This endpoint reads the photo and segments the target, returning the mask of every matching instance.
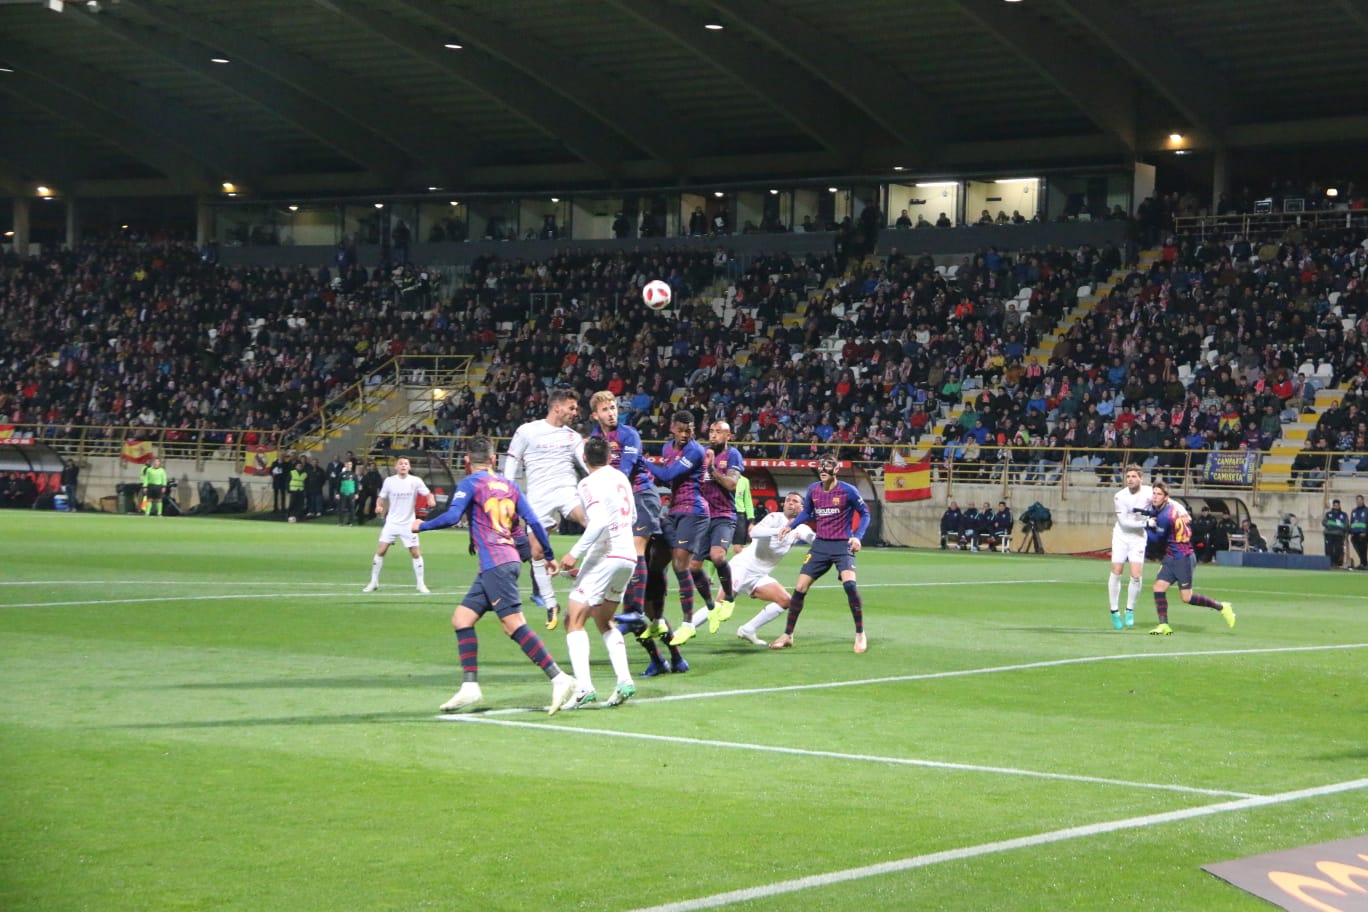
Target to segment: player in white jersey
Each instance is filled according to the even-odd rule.
[[[550,392],[547,418],[525,423],[517,429],[510,443],[502,474],[521,485],[526,494],[529,504],[548,533],[554,532],[562,518],[569,518],[583,526],[585,517],[576,488],[579,479],[576,452],[583,440],[573,426],[578,417],[578,401],[574,392],[568,389],[557,389]],[[559,607],[544,558],[534,557],[532,568],[536,595],[533,601],[541,601],[546,609],[548,630],[554,628]]]
[[[379,579],[385,556],[391,543],[398,539],[408,548],[413,560],[417,592],[427,595],[430,591],[424,582],[424,564],[419,544],[419,535],[411,530],[419,505],[429,508],[435,506],[435,498],[421,478],[410,473],[410,460],[401,456],[395,463],[395,473],[384,481],[376,503],[375,514],[385,517],[376,552],[372,562],[370,582],[364,587],[363,592],[372,592],[379,588]]]
[[[574,709],[597,700],[590,672],[590,645],[584,622],[592,614],[604,642],[618,682],[606,705],[617,706],[635,694],[623,634],[611,621],[635,572],[637,563],[633,529],[637,516],[631,481],[611,464],[611,446],[604,437],[592,437],[584,443],[583,458],[591,473],[576,486],[587,519],[586,528],[577,543],[561,559],[560,568],[576,576],[577,583],[569,596],[569,608],[566,619],[566,643],[577,684],[577,692],[565,709]],[[573,568],[582,557],[585,561],[576,575]]]
[[[768,644],[757,636],[759,628],[787,612],[791,595],[771,574],[796,542],[811,543],[815,538],[815,531],[807,525],[799,526],[782,539],[779,534],[791,520],[803,511],[803,494],[793,491],[785,499],[782,511],[771,513],[750,529],[751,542],[729,562],[736,594],[746,593],[768,602],[755,617],[737,629],[737,637],[761,646]]]
[[[1146,545],[1146,522],[1150,517],[1153,492],[1151,486],[1141,484],[1141,467],[1131,463],[1124,471],[1125,486],[1114,495],[1116,522],[1113,529],[1109,583],[1109,603],[1112,627],[1117,630],[1134,626],[1134,609],[1141,588]],[[1120,598],[1122,571],[1126,563],[1130,563],[1130,579],[1124,616],[1120,612]]]

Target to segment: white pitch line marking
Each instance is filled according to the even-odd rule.
[[[260,594],[236,593],[237,594],[161,597],[94,600],[59,601],[6,604],[0,604],[0,608],[36,608],[150,603],[255,599],[260,598]],[[319,593],[290,593],[290,598],[337,598],[338,592],[321,592]]]
[[[1204,806],[1061,829],[1033,835],[933,853],[867,866],[831,872],[633,910],[631,912],[694,912],[877,876],[928,867],[933,865],[1066,841],[1222,814],[1242,811],[1368,788],[1368,778],[1328,785],[1270,795],[1252,797]]]
[[[1117,661],[1236,655],[1254,655],[1358,649],[1368,648],[1368,643],[1219,650],[1199,650],[1182,652],[1125,654],[1078,657],[1008,665],[942,671],[919,674],[790,685],[764,688],[752,688],[633,698],[632,705],[816,690],[893,683],[900,683],[1030,670],[1081,664]],[[524,708],[487,711],[482,716],[521,714],[536,711]]]
[[[441,716],[442,721],[449,721],[534,729],[605,737],[798,756],[967,772],[984,772],[1034,778],[1177,792],[1222,797],[1257,797],[1250,793],[1079,775],[1035,771],[1026,769],[980,765],[785,747],[759,744],[607,730],[574,728],[554,724],[488,718],[489,713]]]

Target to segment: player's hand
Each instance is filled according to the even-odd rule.
[[[547,560],[545,565],[549,576],[553,577],[559,574],[560,570],[560,565],[554,560]]]
[[[703,466],[706,468],[710,468],[713,464],[715,460],[715,453],[711,448],[707,448],[704,452]]]
[[[1147,519],[1145,525],[1146,529],[1151,530],[1157,529],[1157,521],[1153,516]]]
[[[568,572],[572,570],[577,562],[577,558],[571,554],[566,554],[559,561],[560,569]]]
[[[861,550],[862,544],[861,539],[852,536],[848,541],[849,550],[852,554],[857,553]]]
[[[411,532],[418,533],[420,530],[421,520],[415,519],[411,524]]]
[[[791,529],[787,526],[783,526],[780,530],[778,534],[781,541],[786,539],[790,535]]]

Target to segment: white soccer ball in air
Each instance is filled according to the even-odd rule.
[[[642,289],[642,298],[647,307],[656,311],[661,310],[670,305],[672,298],[672,291],[670,286],[662,280],[654,280],[647,283]]]

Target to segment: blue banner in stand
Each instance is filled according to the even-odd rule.
[[[1243,450],[1215,451],[1208,453],[1204,470],[1204,481],[1209,483],[1247,485],[1252,485],[1254,481],[1254,472],[1260,455],[1259,451]]]

